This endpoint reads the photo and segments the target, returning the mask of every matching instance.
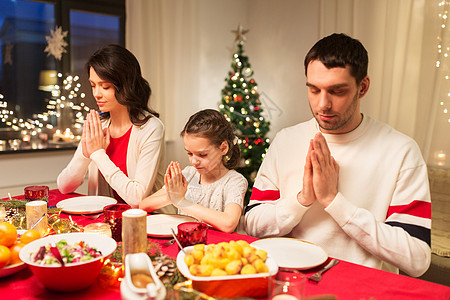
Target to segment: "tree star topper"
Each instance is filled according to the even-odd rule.
[[[239,24],[236,30],[232,30],[233,33],[236,34],[235,42],[239,44],[243,44],[246,40],[245,34],[249,32],[249,30],[244,30],[242,25]]]
[[[67,35],[69,31],[62,31],[62,27],[61,26],[57,26],[56,25],[55,30],[50,29],[50,36],[45,37],[47,41],[48,45],[47,46],[44,50],[44,52],[48,52],[47,56],[53,55],[57,60],[61,60],[62,54],[67,52],[65,48],[68,44],[64,39]]]

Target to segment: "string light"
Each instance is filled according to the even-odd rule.
[[[448,66],[448,59],[450,47],[447,43],[449,42],[447,37],[448,33],[447,27],[448,13],[449,4],[450,2],[446,0],[438,1],[438,5],[441,11],[438,15],[441,21],[440,29],[440,34],[437,38],[438,43],[437,48],[438,57],[435,64],[436,68],[440,68],[444,66]],[[450,91],[447,94],[447,99],[442,99],[439,104],[442,112],[447,119],[448,123],[450,123],[450,118],[447,117],[449,100],[450,96]],[[442,68],[443,78],[447,80],[450,78],[447,68]]]
[[[68,75],[63,81],[63,85],[54,85],[51,91],[51,94],[54,99],[49,100],[47,106],[46,104],[47,111],[33,115],[34,119],[29,118],[25,119],[19,118],[14,116],[14,111],[7,109],[8,103],[4,99],[4,95],[0,94],[0,122],[1,122],[15,131],[21,131],[22,135],[30,134],[30,135],[34,136],[42,132],[42,127],[50,130],[54,128],[54,126],[51,121],[61,116],[61,111],[69,107],[74,113],[74,122],[73,127],[78,129],[81,128],[87,114],[91,109],[84,104],[85,93],[77,94],[82,85],[78,82],[79,76]],[[76,139],[78,140],[82,137],[73,135],[67,127],[64,132],[66,138],[72,140]],[[64,130],[60,128],[55,132],[60,133]],[[62,74],[58,72],[58,77],[62,79]],[[73,103],[79,100],[79,104]]]

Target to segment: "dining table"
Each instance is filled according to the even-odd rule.
[[[450,300],[450,287],[398,274],[363,266],[346,261],[341,260],[338,264],[326,272],[320,282],[306,280],[304,288],[306,297],[310,299],[325,299],[327,294],[329,299],[408,299],[429,299]],[[56,292],[46,289],[27,267],[16,273],[0,278],[0,299],[121,299],[120,289],[116,286],[107,288],[98,281],[86,289],[70,293]],[[207,239],[207,244],[216,244],[220,242],[227,242],[233,240],[243,240],[251,243],[259,239],[245,234],[233,233],[226,233],[213,229],[209,229]],[[180,249],[176,243],[167,246],[163,243],[169,241],[170,237],[163,238],[148,236],[149,241],[159,244],[162,253],[175,259]],[[61,212],[60,218],[70,218],[81,227],[91,223],[104,221],[102,214],[96,219],[80,214],[72,215]],[[70,194],[63,194],[56,190],[50,190],[48,203],[49,207],[56,205],[59,201],[84,195],[74,193]],[[332,258],[328,258],[322,265],[300,271],[308,277],[316,272]],[[14,199],[24,199],[23,195],[17,195]]]

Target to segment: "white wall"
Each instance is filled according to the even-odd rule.
[[[263,101],[266,100],[271,110],[269,117],[271,124],[271,131],[269,135],[272,137],[282,128],[296,124],[312,117],[309,107],[307,98],[306,79],[304,73],[303,61],[306,54],[312,46],[319,38],[319,1],[308,1],[285,0],[280,1],[262,0],[251,0],[249,5],[250,9],[248,27],[250,28],[246,50],[255,73],[254,76],[260,90],[263,94]]]
[[[56,188],[56,177],[67,164],[73,155],[73,150],[62,150],[60,151],[38,152],[31,153],[3,154],[0,155],[0,198],[8,197],[8,192],[12,195],[22,195],[24,187],[31,185],[48,185],[51,189]],[[82,193],[87,193],[83,187],[76,191]]]

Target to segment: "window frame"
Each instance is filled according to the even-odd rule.
[[[119,37],[119,45],[125,46],[125,0],[54,0],[51,2],[55,2],[55,20],[56,26],[62,26],[62,29],[68,31],[67,40],[68,45],[67,47],[68,51],[62,57],[60,66],[62,73],[69,73],[73,70],[70,69],[71,61],[71,55],[70,51],[71,47],[70,16],[70,11],[75,10],[94,13],[106,14],[119,17],[120,28]],[[57,15],[62,19],[58,20]]]

